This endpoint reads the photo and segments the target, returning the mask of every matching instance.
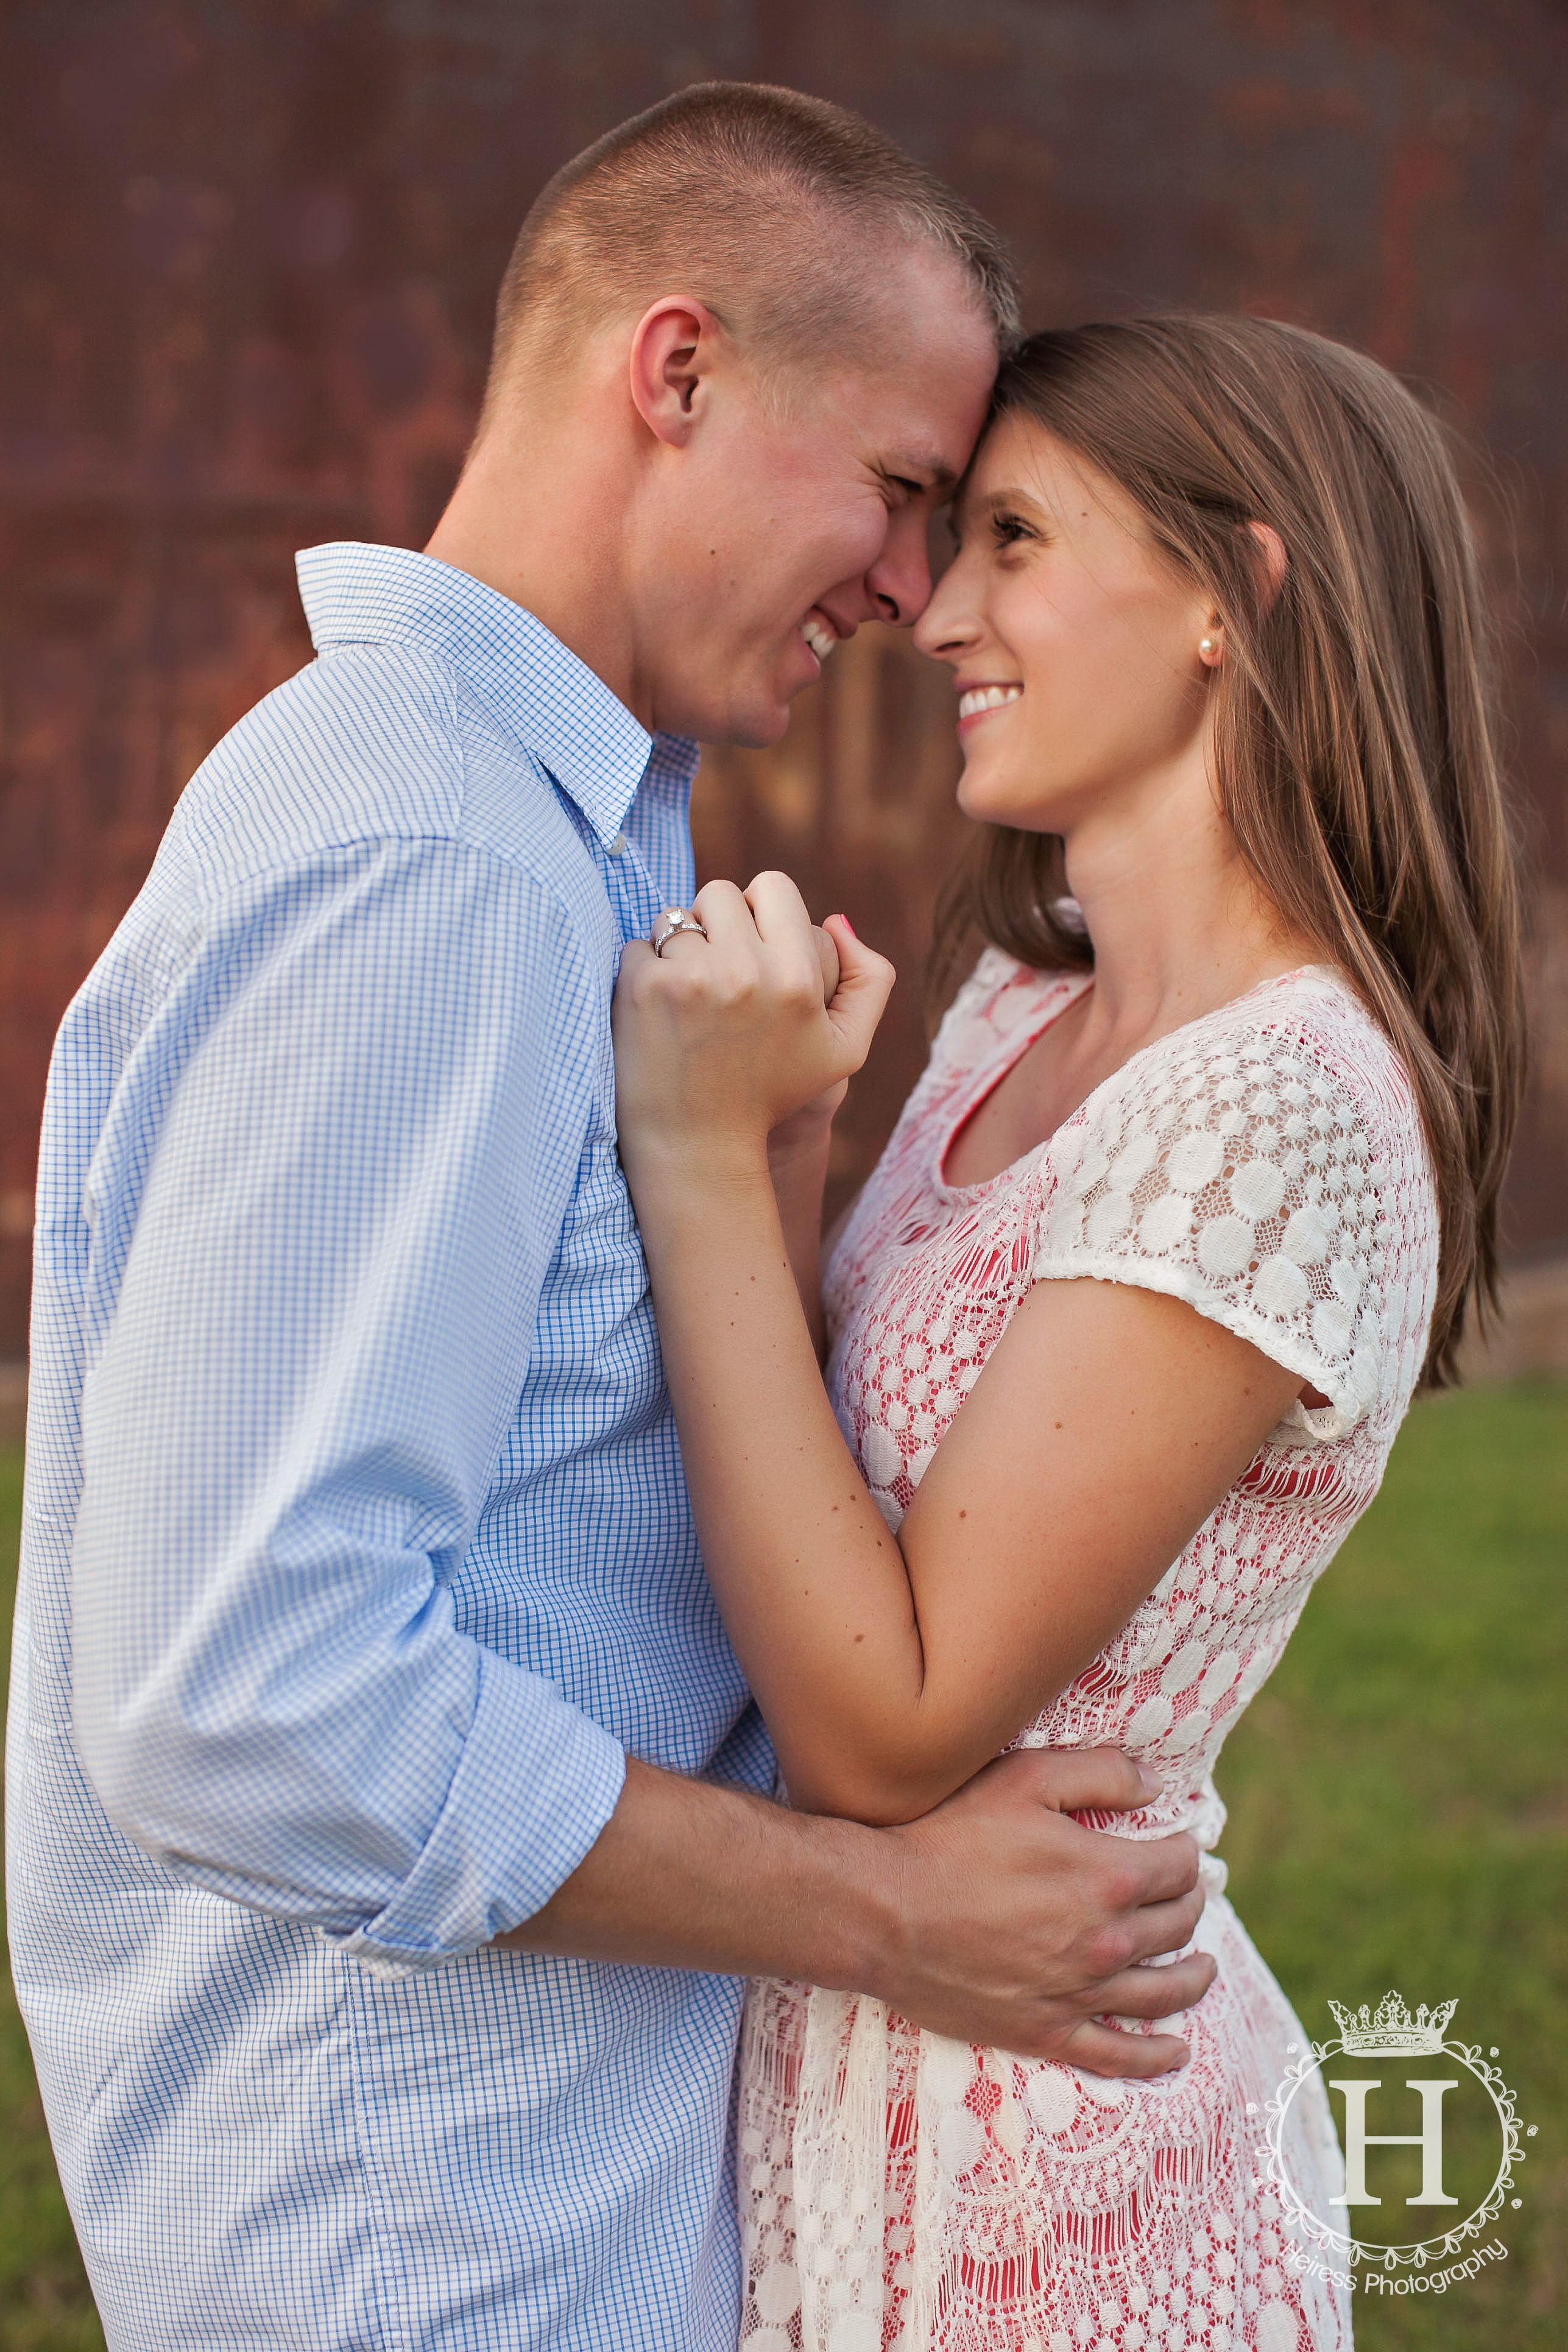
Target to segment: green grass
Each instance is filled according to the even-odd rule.
[[[1316,1593],[1281,1667],[1228,1745],[1219,1776],[1232,1815],[1225,1843],[1235,1901],[1315,2038],[1332,2032],[1326,1999],[1358,2003],[1395,1986],[1414,2003],[1458,1997],[1453,2036],[1497,2049],[1524,2123],[1540,2125],[1513,2185],[1524,2201],[1496,2225],[1510,2258],[1440,2301],[1356,2305],[1361,2352],[1548,2352],[1564,2337],[1564,2022],[1568,2018],[1568,1807],[1561,1730],[1568,1632],[1568,1385],[1531,1385],[1433,1400],[1415,1411],[1396,1449],[1382,1495]],[[9,2352],[75,2352],[102,2343],[52,2167],[21,2026],[7,1989],[0,2017],[0,2344]],[[16,1456],[0,1457],[0,1613],[7,1622],[21,1476]]]
[[[1326,1574],[1279,1670],[1227,1745],[1217,1779],[1232,1811],[1225,1842],[1233,1899],[1315,2039],[1335,2032],[1327,1999],[1357,2005],[1395,1987],[1411,2004],[1458,1998],[1450,2037],[1501,2053],[1497,2064],[1517,2096],[1521,2124],[1540,2126],[1513,2180],[1522,2210],[1505,2208],[1495,2230],[1510,2258],[1436,2302],[1356,2303],[1358,2344],[1432,2352],[1508,2346],[1511,2352],[1545,2352],[1564,2341],[1564,2020],[1568,2008],[1568,1795],[1563,1732],[1568,1654],[1568,1385],[1534,1384],[1449,1395],[1420,1404],[1399,1438],[1380,1497]],[[1410,2130],[1414,2122],[1391,2120],[1372,2128]]]

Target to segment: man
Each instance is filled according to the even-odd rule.
[[[925,523],[975,439],[1013,298],[984,225],[864,123],[789,92],[711,85],[622,127],[559,175],[529,216],[502,290],[493,375],[476,450],[428,551],[316,549],[300,565],[319,659],[241,722],[188,788],[143,892],[65,1020],[52,1073],[41,1172],[27,1520],[10,1777],[16,1968],[68,2194],[113,2347],[595,2347],[721,2352],[734,2342],[738,2284],[724,2120],[742,1973],[770,1971],[878,1993],[932,2028],[1112,2071],[1159,2071],[1182,2046],[1110,2032],[1095,2014],[1177,2012],[1203,1990],[1209,1964],[1129,1967],[1184,1942],[1198,1912],[1193,1849],[1097,1837],[1064,1811],[1137,1801],[1138,1774],[1120,1759],[1018,1757],[901,1832],[798,1817],[770,1801],[773,1763],[701,1575],[616,1139],[608,1005],[621,948],[692,887],[686,813],[697,738],[768,743],[834,644],[871,617],[907,625],[926,601]]]

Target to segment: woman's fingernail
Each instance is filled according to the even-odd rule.
[[[852,938],[858,937],[853,925],[847,914],[840,912],[836,919],[840,921]]]

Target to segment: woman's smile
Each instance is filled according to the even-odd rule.
[[[1022,684],[1015,682],[985,682],[959,685],[958,731],[961,737],[966,736],[983,719],[1019,700],[1025,691]]]

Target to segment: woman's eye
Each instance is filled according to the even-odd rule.
[[[1020,517],[1000,511],[992,517],[992,529],[994,541],[1000,548],[1016,545],[1034,536]]]

